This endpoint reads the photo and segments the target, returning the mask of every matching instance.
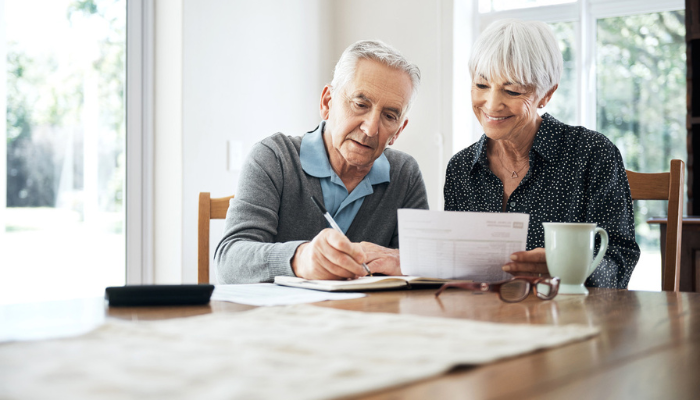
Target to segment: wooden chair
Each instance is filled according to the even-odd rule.
[[[680,279],[680,265],[684,192],[684,181],[685,163],[681,160],[673,159],[670,164],[670,172],[660,173],[642,173],[626,170],[633,200],[668,200],[667,225],[665,247],[665,255],[662,261],[662,291],[679,291]]]
[[[199,197],[198,234],[198,283],[210,283],[209,269],[210,261],[210,219],[225,219],[229,204],[229,200],[235,197],[231,196],[220,198],[210,198],[210,192],[200,192]]]

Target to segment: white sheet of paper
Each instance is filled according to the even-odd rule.
[[[245,284],[215,285],[215,289],[210,299],[218,301],[225,301],[248,305],[261,306],[267,306],[290,305],[323,301],[330,300],[342,300],[360,298],[366,295],[362,293],[334,293],[280,286],[272,283],[262,283],[258,284]]]
[[[489,282],[507,279],[511,276],[500,268],[510,260],[509,256],[516,251],[524,251],[526,246],[529,218],[529,214],[513,213],[484,213],[399,209],[398,213],[401,268],[404,274],[449,279],[466,279]]]

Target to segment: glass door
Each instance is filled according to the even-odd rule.
[[[0,195],[5,197],[0,230],[0,303],[24,302],[103,295],[105,286],[125,284],[125,109],[126,0],[4,0],[4,47],[6,86],[6,162],[0,170],[7,177],[0,186]]]

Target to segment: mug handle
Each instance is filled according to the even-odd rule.
[[[601,262],[606,252],[608,245],[608,240],[609,240],[607,232],[602,228],[596,227],[594,232],[601,235],[601,243],[600,248],[597,255],[593,261],[593,262],[589,268],[588,272],[588,276],[590,276]]]

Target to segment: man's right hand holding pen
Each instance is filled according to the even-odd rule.
[[[372,275],[372,271],[388,275],[401,275],[398,249],[390,249],[367,242],[353,243],[348,239],[330,214],[318,200],[312,196],[312,200],[332,228],[323,229],[311,242],[300,245],[297,249],[291,263],[292,269],[296,276],[308,279],[355,279],[363,276]],[[367,264],[373,265],[371,270]]]
[[[296,276],[308,279],[352,279],[368,275],[363,266],[366,256],[362,245],[358,243],[353,243],[342,233],[329,228],[323,230],[310,242],[301,244],[297,249],[291,263],[292,268]]]
[[[354,243],[341,233],[328,228],[320,232],[312,241],[299,246],[291,262],[292,268],[296,276],[307,279],[353,279],[368,275],[362,266],[362,261],[368,265],[373,274],[380,273],[386,275],[402,275],[400,267],[399,250],[387,248],[368,242]]]

